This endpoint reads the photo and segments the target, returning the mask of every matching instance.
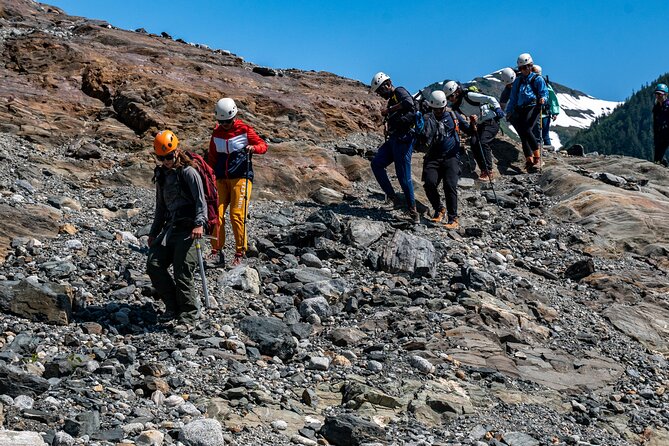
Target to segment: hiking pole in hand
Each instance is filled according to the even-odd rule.
[[[484,164],[486,163],[486,160],[484,151],[482,147],[481,139],[481,135],[479,134],[478,133],[478,128],[476,124],[474,124],[474,131],[476,132],[478,145],[480,150],[481,158]],[[499,207],[500,206],[496,195],[496,192],[494,188],[494,183],[490,175],[493,171],[488,171],[488,177],[491,188],[492,189],[496,205]]]
[[[250,166],[252,151],[247,151],[246,162],[245,189],[244,187],[244,207],[243,226],[244,248],[246,249],[248,244],[247,225],[248,203],[249,196],[248,195],[248,188],[249,182]]]
[[[542,173],[543,161],[543,104],[540,103],[539,127],[540,130],[539,135],[539,171],[540,175]]]
[[[205,307],[208,309],[212,308],[208,290],[206,278],[203,258],[201,244],[200,242],[201,238],[195,239],[195,243],[197,254],[201,279],[203,287],[203,292]]]

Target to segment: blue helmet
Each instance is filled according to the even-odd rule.
[[[665,94],[669,94],[669,87],[665,84],[661,83],[656,86],[655,92],[660,92]]]

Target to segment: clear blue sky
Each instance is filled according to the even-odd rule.
[[[514,64],[519,53],[529,52],[552,80],[603,99],[623,100],[642,85],[669,71],[669,0],[636,1],[630,0],[590,1],[586,0],[520,1],[480,0],[476,2],[461,2],[417,0],[412,1],[286,0],[227,1],[201,0],[182,1],[162,0],[52,0],[47,2],[65,10],[68,14],[103,19],[120,28],[131,29],[142,27],[153,33],[167,32],[175,38],[229,50],[250,62],[270,67],[324,70],[369,83],[375,71],[385,71],[396,83],[414,91],[435,81],[452,78],[464,81]]]

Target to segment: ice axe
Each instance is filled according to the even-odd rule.
[[[199,266],[200,274],[202,282],[204,299],[205,307],[209,310],[211,307],[210,296],[209,296],[206,278],[204,264],[200,239],[195,239],[195,243],[197,254]]]

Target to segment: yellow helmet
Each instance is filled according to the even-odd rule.
[[[169,130],[164,130],[157,134],[154,140],[154,150],[157,155],[162,156],[166,155],[172,152],[178,148],[179,141],[175,134]]]

